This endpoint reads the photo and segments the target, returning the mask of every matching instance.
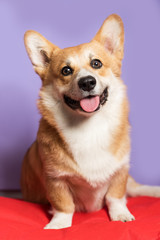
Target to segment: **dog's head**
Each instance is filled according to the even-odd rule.
[[[71,111],[75,113],[90,116],[95,112],[99,111],[108,100],[113,89],[116,88],[122,84],[120,79],[121,71],[121,63],[123,56],[124,34],[124,30],[122,21],[120,17],[114,14],[106,19],[100,29],[90,43],[86,43],[78,46],[62,49],[54,45],[37,32],[33,31],[27,31],[24,38],[27,51],[36,73],[38,73],[42,80],[42,88],[43,92],[47,91],[54,103],[60,102],[66,111]],[[46,94],[40,94],[43,103],[48,101]]]

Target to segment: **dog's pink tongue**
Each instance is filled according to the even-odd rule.
[[[85,99],[80,100],[80,105],[82,109],[86,112],[91,112],[95,111],[98,107],[100,102],[100,97],[98,96],[94,96],[96,97],[87,98],[83,98]]]

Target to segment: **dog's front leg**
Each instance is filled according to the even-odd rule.
[[[45,227],[45,229],[59,229],[69,227],[72,225],[72,219],[75,208],[71,192],[70,192],[68,187],[65,181],[57,179],[47,178],[46,184],[47,186],[47,197],[52,206],[53,216],[51,220]]]
[[[126,205],[126,187],[128,176],[128,170],[127,168],[123,168],[115,174],[112,179],[108,191],[106,195],[106,202],[111,220],[116,221],[120,221],[125,222],[134,220],[134,216],[130,213]]]

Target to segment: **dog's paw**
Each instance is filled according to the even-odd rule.
[[[53,221],[49,223],[43,228],[46,229],[61,229],[69,227],[71,227],[71,223],[68,223],[64,221],[65,222],[57,221]]]
[[[119,221],[126,222],[135,220],[134,216],[130,213],[126,205],[126,200],[125,198],[117,199],[119,198],[108,197],[107,200],[108,203],[108,207],[110,218],[112,221]]]
[[[72,221],[73,213],[66,213],[55,211],[54,210],[54,215],[50,222],[43,228],[46,229],[61,229],[69,227],[71,227],[72,223]]]
[[[122,209],[115,212],[115,211],[110,212],[110,217],[112,221],[118,221],[127,222],[135,220],[134,216],[130,213],[128,209]]]

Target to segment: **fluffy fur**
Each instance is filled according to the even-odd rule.
[[[40,97],[38,101],[38,107],[42,117],[40,121],[37,138],[28,151],[24,159],[22,171],[22,188],[24,199],[30,201],[44,203],[49,202],[53,210],[53,218],[45,228],[57,229],[71,226],[72,221],[72,217],[75,211],[97,211],[107,204],[109,213],[111,220],[118,221],[131,221],[135,219],[126,207],[126,187],[129,194],[134,196],[143,194],[147,194],[153,196],[160,196],[160,187],[153,188],[139,185],[131,178],[128,179],[128,174],[130,155],[130,136],[129,138],[130,126],[128,120],[128,114],[129,110],[126,89],[124,84],[120,77],[121,73],[121,62],[123,58],[124,36],[124,30],[122,21],[120,17],[114,14],[107,18],[94,38],[91,42],[74,47],[61,49],[51,43],[38,33],[34,31],[27,31],[24,38],[27,51],[36,72],[42,78],[42,87],[40,91]],[[65,96],[79,103],[83,99],[96,96],[100,99],[104,93],[105,88],[108,92],[107,101],[100,105],[97,110],[90,113],[84,111],[80,108],[73,109],[64,101]],[[89,75],[96,80],[96,86],[91,91],[83,91],[78,84],[79,80]],[[91,61],[98,58],[102,63],[102,67],[96,69],[91,66]],[[64,66],[68,66],[73,70],[70,75],[65,76],[61,73]]]

